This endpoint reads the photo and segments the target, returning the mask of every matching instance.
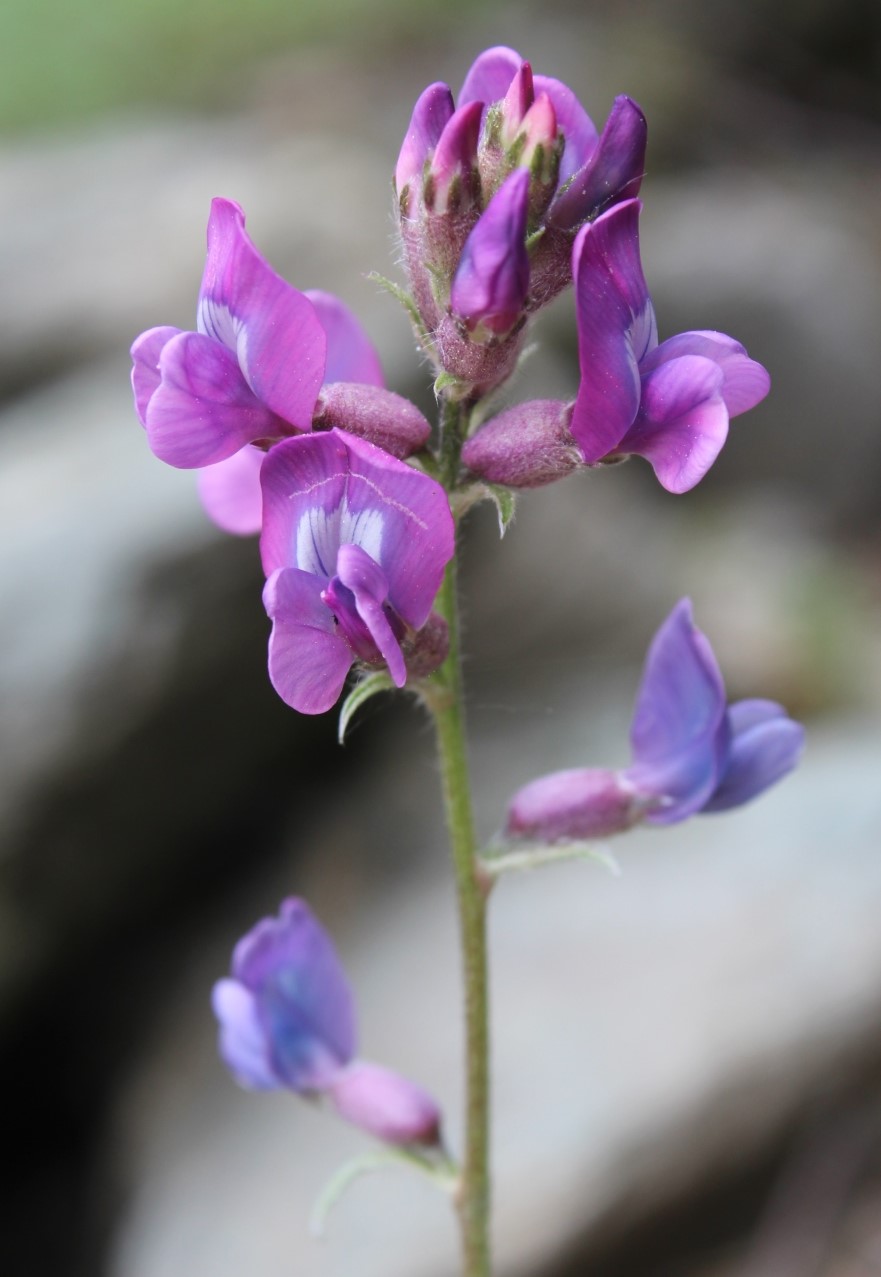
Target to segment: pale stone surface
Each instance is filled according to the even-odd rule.
[[[155,463],[133,416],[128,385],[116,361],[88,367],[5,409],[1,417],[3,461],[0,471],[0,639],[4,651],[0,672],[2,778],[0,789],[0,829],[8,822],[49,760],[63,750],[86,744],[79,736],[84,716],[97,717],[84,692],[102,665],[119,658],[124,640],[133,702],[154,693],[162,681],[162,651],[168,647],[176,622],[174,614],[148,615],[134,635],[130,623],[145,566],[211,539],[213,532],[195,500],[193,477]],[[117,726],[127,711],[119,704]]]

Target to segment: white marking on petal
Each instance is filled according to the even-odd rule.
[[[197,330],[219,342],[236,353],[241,325],[233,316],[226,305],[208,297],[201,297],[197,312]]]
[[[384,505],[396,510],[404,516],[414,522],[422,531],[428,531],[428,524],[410,508],[390,497],[380,489],[376,483],[363,474],[359,473],[353,476],[348,472],[337,472],[304,487],[291,491],[288,495],[288,499],[293,499],[300,496],[308,495],[341,478],[345,480],[347,488],[349,479],[353,477],[374,491],[379,501]]]
[[[354,513],[344,506],[341,511],[339,530],[340,542],[357,545],[367,553],[375,562],[379,563],[383,536],[384,522],[382,510],[375,508],[367,508]]]
[[[300,518],[296,531],[295,563],[299,569],[329,580],[336,574],[336,560],[340,542],[340,508],[328,511],[322,506],[308,508]]]

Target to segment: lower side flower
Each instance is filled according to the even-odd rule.
[[[382,1066],[356,1058],[356,1026],[352,991],[331,941],[304,902],[291,897],[282,903],[278,918],[264,918],[238,942],[233,954],[231,976],[215,983],[211,1001],[220,1026],[219,1047],[222,1058],[242,1087],[259,1090],[286,1089],[308,1096],[325,1098],[340,1116],[387,1143],[435,1145],[439,1142],[440,1111],[434,1099],[418,1085]]]

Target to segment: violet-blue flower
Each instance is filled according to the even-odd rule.
[[[356,1018],[351,988],[330,938],[301,899],[289,898],[282,903],[278,917],[263,919],[236,944],[229,977],[214,984],[212,1007],[220,1024],[219,1049],[225,1063],[242,1087],[259,1090],[286,1089],[309,1096],[325,1097],[342,1117],[391,1145],[438,1143],[441,1112],[433,1098],[417,1084],[381,1066],[356,1058]]]
[[[754,698],[727,705],[723,679],[707,637],[694,625],[690,600],[680,600],[654,637],[648,653],[631,727],[632,764],[621,770],[589,768],[553,773],[531,782],[515,794],[509,807],[507,831],[510,836],[550,842],[609,836],[641,821],[659,825],[679,822],[698,812],[715,812],[738,806],[757,796],[794,768],[803,748],[804,731],[777,703]]]
[[[284,440],[270,451],[261,470],[264,508],[261,554],[267,579],[263,600],[273,625],[269,651],[269,673],[274,686],[286,703],[306,714],[322,713],[335,703],[354,661],[387,666],[395,686],[402,687],[407,679],[406,647],[426,623],[454,545],[454,528],[447,498],[440,484],[365,441],[335,429]],[[438,645],[436,633],[430,640],[434,651]]]
[[[132,379],[136,409],[155,455],[174,466],[200,469],[199,492],[208,514],[224,529],[241,535],[260,530],[259,470],[263,452],[277,439],[327,423],[341,397],[346,399],[348,428],[405,457],[426,443],[431,428],[415,407],[386,389],[377,352],[352,312],[334,295],[321,291],[300,292],[278,276],[256,249],[245,231],[243,210],[231,200],[214,199],[208,226],[208,254],[198,301],[196,333],[163,326],[146,331],[134,342]],[[350,383],[357,383],[359,393],[353,400]],[[392,424],[377,431],[377,419]]]
[[[633,454],[647,458],[664,488],[678,494],[693,488],[713,463],[727,438],[729,419],[758,404],[768,392],[770,380],[764,367],[748,357],[743,345],[723,333],[708,331],[685,332],[658,344],[656,319],[641,265],[638,236],[639,200],[629,200],[615,206],[580,231],[573,247],[573,274],[575,278],[581,381],[571,420],[571,432],[588,465]]]

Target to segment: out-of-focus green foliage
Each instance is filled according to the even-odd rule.
[[[116,109],[149,105],[186,106],[234,104],[246,96],[249,67],[258,59],[308,41],[341,42],[367,52],[372,45],[417,35],[423,40],[451,25],[451,15],[495,0],[445,0],[444,5],[414,4],[412,0],[85,0],[5,0],[0,5],[0,126],[4,131],[76,121]]]

